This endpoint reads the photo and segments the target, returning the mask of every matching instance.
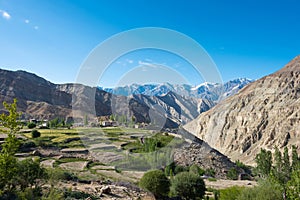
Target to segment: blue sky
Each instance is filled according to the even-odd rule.
[[[113,35],[130,29],[144,27],[161,27],[176,30],[196,40],[209,54],[216,64],[224,81],[240,77],[245,77],[256,79],[276,71],[300,53],[300,28],[299,24],[300,18],[299,10],[300,4],[298,0],[277,1],[239,0],[226,1],[209,0],[187,1],[179,0],[173,1],[169,0],[159,1],[133,0],[129,1],[123,0],[115,1],[89,0],[0,0],[0,67],[12,70],[22,69],[39,75],[55,83],[63,83],[75,81],[81,65],[93,49],[102,42]],[[120,77],[125,64],[131,69],[142,63],[153,64],[164,64],[175,69],[180,64],[182,68],[190,68],[189,64],[173,55],[155,50],[151,51],[147,50],[142,52],[132,53],[121,57],[113,63],[111,71],[100,84],[111,87]],[[188,70],[185,75],[191,84],[198,84],[203,81],[201,77],[193,76],[193,71]]]

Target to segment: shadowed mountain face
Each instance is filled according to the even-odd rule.
[[[222,153],[234,159],[239,159],[247,163],[252,163],[255,156],[262,147],[271,150],[276,146],[281,149],[287,146],[296,145],[300,146],[300,59],[299,55],[283,68],[275,73],[260,79],[248,85],[237,94],[228,98],[217,105],[207,112],[203,113],[196,119],[185,126],[185,129],[207,142],[211,146],[217,149]]]

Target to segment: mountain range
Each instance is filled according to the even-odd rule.
[[[157,84],[146,84],[142,85],[138,84],[134,84],[125,86],[120,86],[113,88],[99,88],[105,91],[118,95],[129,96],[135,94],[140,94],[150,96],[163,96],[170,92],[176,93],[176,94],[187,97],[191,97],[201,99],[206,99],[212,101],[216,103],[221,100],[238,92],[241,88],[250,83],[254,81],[246,78],[239,78],[227,82],[223,84],[219,83],[213,83],[205,82],[196,86],[192,86],[187,84],[171,84],[167,83]]]
[[[251,81],[248,79],[238,79],[228,82],[223,85],[214,83],[204,83],[194,87],[187,85],[172,85],[167,83],[158,85],[138,85],[134,84],[130,86],[120,87],[113,89],[104,89],[97,87],[91,87],[78,84],[54,84],[34,74],[23,71],[12,71],[0,69],[0,101],[6,101],[11,102],[13,98],[18,98],[18,107],[23,113],[23,118],[51,119],[58,117],[78,122],[82,121],[85,115],[92,119],[95,116],[105,116],[113,114],[120,115],[125,115],[129,119],[134,115],[136,122],[159,123],[163,127],[175,128],[196,118],[199,114],[208,110],[216,104],[220,100],[235,93]],[[0,109],[4,109],[1,104]]]
[[[55,117],[83,121],[84,117],[106,116],[111,114],[124,115],[129,119],[133,116],[137,122],[158,123],[160,127],[176,128],[180,125],[190,133],[204,141],[210,146],[233,160],[240,160],[248,164],[253,164],[255,156],[261,148],[273,151],[276,146],[280,149],[294,145],[300,147],[300,64],[300,55],[280,70],[253,82],[248,79],[237,79],[224,84],[210,83],[204,83],[197,86],[162,84],[134,85],[115,88],[115,89],[92,87],[79,84],[54,84],[34,74],[23,71],[16,71],[0,70],[0,101],[6,101],[11,102],[13,98],[18,98],[18,109],[23,112],[23,118],[51,119]],[[4,112],[2,105],[0,105],[0,111]]]

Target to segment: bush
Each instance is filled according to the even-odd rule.
[[[26,141],[22,143],[21,144],[19,148],[23,151],[27,149],[33,148],[37,146],[36,145],[33,141]]]
[[[34,130],[31,132],[32,138],[37,138],[41,136],[41,134],[38,130]]]
[[[211,178],[206,179],[211,182],[216,182],[218,180],[215,178],[209,177]]]
[[[215,170],[211,168],[210,169],[206,169],[205,171],[205,175],[213,177],[215,177]]]
[[[161,170],[151,170],[153,171],[146,172],[141,179],[139,184],[141,188],[143,188],[151,192],[155,197],[160,198],[167,195],[169,191],[169,188],[170,184],[169,180]]]
[[[235,180],[239,179],[238,178],[238,173],[237,169],[233,168],[230,168],[230,169],[227,173],[226,175],[228,179]]]
[[[27,127],[30,129],[32,129],[36,127],[36,124],[32,122],[31,122],[27,124]]]
[[[173,174],[175,170],[176,164],[173,162],[171,163],[170,164],[166,166],[164,172],[165,170],[165,175],[168,176],[174,175]]]
[[[202,199],[205,193],[205,184],[203,180],[198,174],[187,172],[182,172],[178,174],[171,180],[171,186],[170,190],[172,196],[178,196],[182,198],[183,199]]]
[[[247,173],[251,173],[251,171],[250,167],[246,165],[242,162],[239,160],[238,159],[235,163],[237,166],[238,167],[242,169]]]
[[[252,188],[245,188],[238,197],[237,200],[278,200],[282,200],[283,198],[282,192],[279,185],[272,183],[271,182],[266,180],[267,181],[260,182],[259,185]]]
[[[64,196],[63,192],[59,191],[60,190],[53,188],[55,187],[51,187],[49,191],[43,195],[42,200],[64,200]]]
[[[182,172],[186,172],[190,170],[188,169],[190,168],[182,166],[178,165],[177,165],[174,170],[174,174],[178,174]]]
[[[85,199],[89,198],[94,199],[90,194],[80,191],[76,191],[66,190],[64,193],[64,198],[67,199]]]
[[[291,180],[288,182],[287,186],[288,186],[287,190],[287,194],[290,199],[295,199],[299,198],[300,190],[300,171],[299,169],[294,171],[293,171],[291,176]]]
[[[223,200],[237,200],[244,190],[246,188],[237,186],[233,186],[225,189],[220,190],[220,198],[218,199]]]
[[[22,199],[26,200],[24,199],[36,200],[40,199],[40,198],[42,195],[42,191],[41,187],[33,188],[27,187],[29,188],[27,188],[23,191],[21,191],[17,192],[17,193],[18,198],[16,199],[24,200]]]
[[[191,166],[190,165],[189,172],[197,174],[201,176],[204,175],[205,171],[206,170],[204,170],[197,165],[195,164]]]

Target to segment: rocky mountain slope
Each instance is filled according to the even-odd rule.
[[[237,93],[237,94],[226,99],[208,111],[201,114],[198,118],[187,124],[184,128],[205,141],[211,146],[234,160],[239,159],[247,163],[252,164],[255,156],[262,147],[271,150],[277,145],[281,150],[286,146],[296,145],[300,146],[300,59],[299,55],[283,68],[275,73],[260,79],[248,85]]]

